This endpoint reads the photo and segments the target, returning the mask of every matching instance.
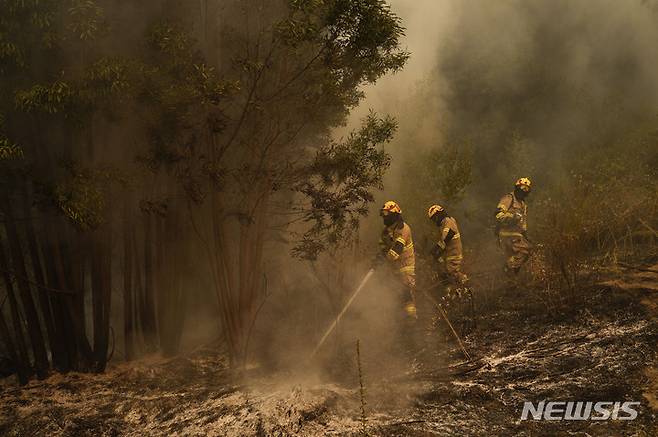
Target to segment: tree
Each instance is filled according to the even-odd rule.
[[[144,159],[152,169],[164,168],[175,177],[186,198],[193,230],[200,238],[210,260],[222,325],[234,364],[244,361],[248,327],[252,324],[256,304],[264,284],[263,253],[271,227],[296,233],[295,255],[312,258],[329,244],[337,244],[354,229],[372,196],[369,189],[380,186],[382,175],[388,164],[388,156],[376,145],[389,141],[395,130],[395,121],[369,116],[361,130],[340,143],[330,140],[330,129],[344,122],[350,108],[357,104],[363,95],[360,86],[402,66],[408,55],[397,47],[403,29],[384,1],[359,1],[223,2],[223,18],[204,25],[219,32],[218,44],[202,43],[210,59],[219,53],[216,67],[195,61],[194,43],[179,26],[167,24],[155,29],[151,41],[167,60],[162,62],[173,74],[188,79],[144,94],[154,98],[151,111],[156,113],[151,149]]]
[[[210,211],[213,271],[225,330],[234,362],[241,363],[245,356],[246,337],[263,284],[263,255],[269,228],[287,223],[295,241],[294,254],[312,259],[329,244],[341,244],[357,226],[358,217],[366,213],[365,205],[372,200],[371,188],[378,188],[390,158],[377,146],[390,140],[395,130],[395,121],[370,115],[360,130],[341,142],[331,141],[329,133],[331,128],[343,123],[349,111],[363,96],[361,86],[402,67],[408,56],[397,45],[403,29],[384,1],[365,0],[361,1],[292,1],[287,4],[264,2],[233,2],[246,10],[240,29],[220,24],[224,37],[220,46],[220,72],[238,83],[236,92],[225,112],[225,127],[218,131],[209,122],[207,143]],[[265,23],[255,28],[250,28],[250,22]]]
[[[22,158],[0,183],[10,257],[6,289],[18,284],[20,306],[24,311],[36,370],[42,374],[48,369],[47,347],[57,370],[104,370],[112,344],[112,285],[118,272],[122,275],[123,336],[126,358],[135,357],[142,339],[146,350],[176,354],[185,318],[186,291],[182,276],[202,253],[209,260],[223,329],[233,363],[242,364],[257,300],[265,284],[264,252],[274,228],[291,233],[296,256],[312,258],[320,251],[349,239],[389,164],[389,156],[378,146],[393,138],[396,121],[371,115],[357,132],[340,141],[331,140],[331,129],[343,123],[350,109],[363,97],[361,86],[402,67],[408,55],[397,45],[402,32],[399,20],[381,0],[208,1],[199,11],[180,1],[116,5],[113,1],[3,2],[0,23],[0,96],[0,158]],[[23,315],[17,311],[2,335],[14,354],[30,368],[30,354],[21,352]],[[144,22],[137,24],[135,32],[121,32],[109,24],[123,20],[129,10],[138,11]],[[85,306],[86,296],[91,296],[91,312]],[[207,15],[221,6],[222,14]],[[85,330],[89,319],[94,331]]]

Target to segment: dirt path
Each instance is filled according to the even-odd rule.
[[[20,389],[5,382],[2,389],[0,411],[0,435],[46,435],[50,436],[107,435],[230,435],[361,435],[456,435],[658,435],[656,403],[658,392],[657,344],[656,293],[647,287],[624,288],[622,283],[607,283],[583,292],[574,308],[557,317],[527,305],[513,295],[503,298],[501,307],[481,317],[476,331],[464,340],[477,361],[469,366],[455,366],[461,359],[458,349],[448,343],[435,353],[434,364],[413,375],[376,376],[364,368],[366,422],[362,422],[357,373],[338,384],[293,373],[251,377],[240,384],[227,372],[224,360],[215,350],[202,349],[187,357],[165,360],[154,357],[129,366],[125,364],[112,365],[105,375],[60,374]],[[615,421],[546,422],[520,420],[523,401],[552,400],[641,400],[638,419],[629,422]],[[629,274],[627,284],[639,279]],[[525,297],[539,305],[542,300]]]

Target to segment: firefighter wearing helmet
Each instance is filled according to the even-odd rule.
[[[531,245],[527,237],[527,208],[526,199],[531,190],[532,184],[529,178],[523,177],[516,181],[514,191],[503,196],[499,202],[495,211],[496,225],[496,230],[500,245],[504,251],[506,259],[504,269],[509,274],[516,274],[529,258]]]
[[[403,221],[401,208],[395,201],[386,201],[380,211],[384,226],[379,243],[380,250],[376,260],[376,264],[386,263],[390,267],[402,285],[402,294],[401,298],[407,319],[416,320],[415,287],[415,263],[414,248],[411,229],[408,224]]]
[[[428,217],[439,229],[439,234],[436,242],[433,246],[430,252],[434,259],[443,266],[443,273],[451,284],[458,286],[464,286],[468,280],[467,276],[461,271],[463,256],[461,237],[457,222],[453,217],[449,216],[445,209],[440,205],[434,204],[428,210]]]

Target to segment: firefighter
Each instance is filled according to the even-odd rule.
[[[456,220],[447,214],[446,210],[440,205],[434,204],[428,210],[428,217],[440,229],[437,241],[431,248],[430,253],[440,267],[438,276],[447,282],[441,302],[442,307],[453,314],[461,327],[462,335],[468,334],[475,326],[474,304],[472,291],[468,285],[468,276],[462,272],[463,253],[460,232]]]
[[[401,352],[411,364],[412,371],[417,370],[419,365],[419,355],[422,351],[422,346],[424,337],[421,324],[418,320],[415,292],[416,288],[414,247],[411,229],[408,224],[403,221],[401,208],[395,201],[387,201],[382,207],[380,211],[384,226],[379,243],[380,248],[375,265],[385,264],[395,278],[391,283],[396,289],[401,308],[396,311],[395,321],[391,326],[395,331],[391,352],[395,354]]]
[[[417,318],[415,298],[415,263],[414,248],[411,230],[408,224],[404,222],[399,205],[393,201],[386,201],[380,211],[384,226],[379,243],[380,251],[377,257],[376,264],[386,263],[390,266],[401,285],[401,299],[407,319],[413,321]]]
[[[432,205],[428,210],[428,217],[440,230],[438,240],[431,250],[431,255],[444,266],[444,272],[447,277],[449,282],[457,286],[465,286],[469,278],[461,271],[461,267],[463,259],[461,237],[457,223],[455,219],[447,214],[446,210],[441,205]]]
[[[522,177],[516,181],[514,191],[503,196],[499,203],[495,212],[496,224],[496,228],[499,244],[504,251],[506,258],[504,269],[507,274],[516,275],[524,264],[529,260],[531,245],[527,237],[527,205],[525,200],[530,192],[532,184],[530,179],[526,177]]]

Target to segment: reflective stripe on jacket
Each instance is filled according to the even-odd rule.
[[[396,270],[403,275],[409,275],[413,276],[415,273],[415,261],[413,240],[410,227],[405,222],[401,221],[389,227],[385,228],[382,232],[380,243],[380,247],[383,253]]]
[[[452,217],[448,216],[443,219],[440,225],[440,233],[437,245],[443,249],[443,256],[446,261],[454,261],[461,260],[463,257],[461,238],[458,226],[456,220]],[[446,238],[452,230],[453,236],[447,244],[445,242]]]

